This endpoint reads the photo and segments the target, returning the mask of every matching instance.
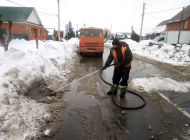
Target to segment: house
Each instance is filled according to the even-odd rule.
[[[58,30],[54,30],[53,33],[52,39],[58,41],[58,33],[60,33],[60,39],[63,38],[64,32],[62,31],[58,32]]]
[[[54,40],[58,41],[58,30],[55,30],[55,28],[46,28],[46,29],[48,33],[48,40]],[[64,31],[60,31],[60,40],[63,40],[64,35]]]
[[[8,22],[11,21],[12,21],[12,25],[11,32],[13,38],[18,38],[22,39],[31,40],[36,39],[36,37],[40,40],[46,40],[47,38],[47,32],[45,28],[44,28],[40,19],[34,7],[5,7],[0,6],[0,13],[1,17],[0,18],[3,22],[3,23],[2,27],[8,29]]]
[[[53,40],[53,35],[55,28],[46,28],[46,29],[48,33],[48,40]]]
[[[166,29],[166,24],[168,20],[164,20],[166,21],[163,21],[156,26],[156,27],[149,29],[146,33],[146,34],[145,38],[148,39],[154,39],[158,37],[165,37]]]
[[[148,39],[154,39],[154,38],[159,36],[160,37],[164,37],[166,32],[166,25],[159,25],[154,28],[150,29],[146,32],[146,34],[145,38]]]
[[[179,44],[177,43],[184,44],[190,44],[190,5],[186,7],[178,13],[173,17],[170,19],[166,21],[166,37],[165,42],[172,44]]]

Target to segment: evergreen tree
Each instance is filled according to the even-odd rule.
[[[139,42],[140,38],[140,37],[134,30],[132,26],[132,30],[131,39],[137,42]]]
[[[69,21],[69,23],[65,26],[65,30],[66,34],[65,39],[69,40],[70,38],[75,37],[75,33],[73,29],[71,21]]]
[[[111,39],[111,31],[107,28],[105,28],[104,31],[104,37],[106,40]]]

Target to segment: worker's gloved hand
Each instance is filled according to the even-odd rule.
[[[101,67],[101,71],[106,69],[107,67],[107,65],[105,65]]]

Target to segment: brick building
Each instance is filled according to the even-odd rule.
[[[8,29],[8,21],[12,21],[12,27],[11,31],[13,39],[14,38],[18,38],[22,39],[31,40],[36,39],[36,35],[39,40],[46,40],[47,38],[47,32],[45,28],[44,28],[35,8],[31,7],[5,7],[0,6],[0,12],[1,18],[0,18],[3,22],[3,26],[1,27]]]

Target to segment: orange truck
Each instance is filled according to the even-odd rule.
[[[102,55],[104,51],[104,43],[103,30],[101,28],[89,27],[84,27],[79,30],[80,35],[79,46],[79,51],[81,55],[90,54],[94,54],[99,56],[103,56]]]

